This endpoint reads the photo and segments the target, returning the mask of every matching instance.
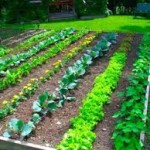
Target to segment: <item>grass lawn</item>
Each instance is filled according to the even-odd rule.
[[[56,30],[63,29],[66,27],[74,27],[78,29],[85,28],[92,30],[107,31],[115,31],[126,32],[130,32],[143,33],[150,32],[150,19],[146,19],[144,18],[138,17],[135,19],[134,20],[133,16],[110,16],[106,18],[100,18],[84,20],[76,20],[78,19],[72,20],[68,20],[52,21],[48,23],[42,23],[40,26],[40,28],[49,29],[54,29]],[[17,24],[13,25],[5,25],[5,27],[12,28],[26,28],[24,29],[32,28],[36,28],[36,25],[34,24],[28,24],[22,25]],[[1,27],[4,27],[4,25],[1,25]]]

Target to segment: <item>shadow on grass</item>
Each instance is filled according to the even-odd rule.
[[[129,32],[142,33],[150,33],[150,26],[144,26],[144,27],[133,25],[129,25],[127,26],[128,25],[120,27],[121,30]]]

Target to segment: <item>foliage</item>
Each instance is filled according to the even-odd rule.
[[[63,85],[65,85],[65,88],[58,89],[60,96],[61,97],[57,97],[54,93],[50,94],[46,91],[38,96],[38,100],[36,100],[33,104],[32,108],[34,113],[32,117],[31,121],[34,125],[39,122],[42,118],[44,116],[49,112],[53,111],[58,107],[62,107],[65,101],[67,100],[71,101],[72,100],[72,96],[71,98],[66,95],[69,89],[71,89],[75,88],[76,85],[74,84],[80,76],[82,76],[85,74],[85,70],[84,72],[80,71],[80,69],[78,69],[73,72],[68,72],[71,70],[67,70],[68,74],[68,75],[65,79],[65,75],[60,82],[62,82]],[[90,55],[84,54],[86,55],[83,55],[79,61],[80,61],[80,63],[79,65],[83,66],[83,69],[87,69],[92,62],[92,58]],[[103,49],[103,47],[97,47],[97,45],[96,44],[97,51],[102,51]],[[107,34],[106,34],[101,41],[102,42],[107,40]],[[107,41],[106,46],[107,44],[109,48],[111,44],[108,45],[109,41]],[[77,65],[78,67],[78,60],[76,65],[76,63],[75,62],[74,66]],[[115,38],[118,36],[115,34],[117,36],[111,36]],[[110,39],[110,41],[113,40],[113,41],[116,39]],[[100,43],[99,41],[98,45]],[[28,136],[30,134],[29,132]],[[21,130],[19,133],[20,134]],[[59,85],[61,85],[60,83]],[[57,102],[58,100],[58,104]]]
[[[5,77],[0,81],[0,90],[3,90],[11,85],[15,85],[18,81],[19,82],[22,77],[22,76],[26,76],[30,73],[32,69],[37,67],[37,66],[42,64],[48,60],[50,58],[54,56],[65,47],[65,46],[70,44],[75,39],[79,37],[75,35],[71,35],[71,37],[66,39],[66,40],[58,42],[57,44],[53,46],[53,48],[48,49],[43,55],[32,57],[29,62],[25,62],[21,65],[18,68],[7,71],[7,73]],[[64,39],[65,38],[67,37],[66,33],[69,34],[68,35],[73,33],[74,31],[74,29],[66,29],[66,31],[65,36],[62,35]],[[50,44],[53,40],[50,38],[46,44]],[[41,46],[43,46],[42,44]]]
[[[4,132],[3,136],[9,138],[13,136],[15,136],[15,134],[19,134],[21,140],[22,139],[29,134],[30,134],[34,127],[34,126],[33,122],[24,123],[23,121],[15,118],[14,118],[12,119],[11,119],[8,125],[8,130]]]
[[[56,33],[52,36],[43,41],[40,42],[36,45],[31,48],[26,52],[20,53],[7,58],[3,59],[0,60],[0,74],[3,73],[1,74],[5,74],[10,71],[7,69],[11,66],[17,66],[21,63],[25,61],[29,58],[42,50],[48,46],[53,44],[59,41],[64,39],[71,34],[74,33],[75,30],[70,28],[71,29],[67,29],[63,31]],[[32,43],[32,40],[31,41]]]
[[[6,46],[0,45],[0,58],[5,55],[9,53],[11,51],[5,47]]]
[[[102,119],[104,115],[103,108],[104,104],[108,103],[110,101],[110,97],[113,91],[117,86],[118,81],[121,76],[123,68],[125,65],[126,60],[127,56],[128,47],[126,47],[126,50],[122,51],[122,48],[125,48],[121,46],[119,50],[112,56],[108,66],[104,72],[95,78],[94,83],[92,90],[88,93],[83,101],[83,103],[82,107],[80,107],[79,113],[77,117],[71,119],[71,126],[72,128],[65,134],[63,139],[59,145],[57,146],[57,150],[64,150],[62,149],[68,150],[72,149],[72,147],[77,150],[84,149],[92,150],[92,144],[97,136],[91,131],[93,131],[96,124]],[[129,43],[124,42],[129,46],[131,44]]]
[[[84,47],[91,43],[95,36],[91,36],[87,38],[85,38],[85,42],[81,42],[78,47],[76,47],[72,49],[66,54],[62,60],[63,61],[57,61],[53,63],[53,67],[49,70],[46,70],[45,75],[40,77],[41,78],[37,79],[32,78],[30,82],[25,86],[23,87],[19,93],[19,94],[13,96],[13,97],[9,102],[5,100],[4,103],[5,103],[0,110],[0,119],[2,119],[8,115],[13,113],[19,104],[19,102],[21,102],[28,99],[31,95],[35,93],[35,92],[42,83],[50,79],[50,77],[54,74],[59,71],[60,68],[64,65],[70,60],[74,57],[75,57],[78,52],[84,49]],[[74,40],[76,40],[80,38],[88,32],[89,31],[80,31],[79,33],[75,34],[71,41],[74,42]],[[59,48],[61,49],[60,45]],[[62,52],[64,52],[63,50]]]
[[[107,0],[74,0],[75,9],[79,17],[81,16],[90,15],[105,14],[105,13],[107,9]]]
[[[0,12],[3,21],[6,23],[6,22],[10,23],[11,22],[15,22],[28,21],[34,19],[34,20],[39,19],[45,21],[47,18],[47,12],[48,14],[46,7],[48,7],[48,0],[42,0],[42,4],[30,4],[29,1],[25,0],[20,1],[16,0],[11,1],[1,0],[0,2],[1,14]]]
[[[150,35],[145,35],[141,44],[140,47],[138,54],[138,58],[136,62],[134,63],[132,72],[128,80],[129,81],[129,85],[124,92],[120,93],[120,97],[121,96],[123,100],[121,108],[113,117],[118,118],[113,135],[114,144],[116,149],[117,150],[124,150],[131,149],[133,150],[142,149],[143,145],[139,140],[140,134],[143,130],[144,132],[146,127],[143,120],[146,116],[143,115],[144,105],[145,99],[146,87],[148,83],[147,79],[149,74],[149,68],[150,56],[149,58],[150,52],[149,48],[150,44]]]

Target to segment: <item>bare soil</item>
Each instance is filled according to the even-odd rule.
[[[9,40],[2,41],[2,45],[3,44],[9,47],[13,47],[17,45],[17,44],[22,42],[26,40],[28,38],[32,37],[32,36],[43,32],[43,30],[29,30],[23,33],[8,39]]]

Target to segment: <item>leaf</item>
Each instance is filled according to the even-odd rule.
[[[75,99],[75,97],[66,97],[66,100],[70,101],[74,101]]]
[[[48,110],[51,111],[55,111],[57,107],[56,103],[53,101],[49,101],[48,104]]]
[[[41,106],[43,106],[44,105],[46,100],[47,100],[48,96],[46,94],[42,94],[38,96],[38,99]]]
[[[68,89],[74,89],[77,85],[77,83],[71,83],[68,85]]]
[[[66,88],[59,88],[58,91],[61,95],[66,95],[68,91],[68,89]]]
[[[32,108],[34,112],[40,112],[42,109],[39,103],[40,102],[35,101],[34,103],[33,101],[33,105]]]
[[[23,137],[28,135],[33,131],[31,130],[35,127],[34,126],[32,122],[28,122],[30,123],[24,125],[22,130],[21,134]]]
[[[34,113],[32,117],[33,122],[36,124],[41,120],[41,118],[39,114],[35,113]]]
[[[24,122],[22,120],[18,120],[17,125],[19,130],[22,130],[23,126],[24,126]]]
[[[3,133],[3,137],[8,138],[12,137],[12,136],[11,132],[6,131],[6,132]]]
[[[15,132],[19,132],[23,126],[23,122],[18,119],[14,118],[12,119],[11,119],[8,125],[9,125],[9,128]]]
[[[64,104],[64,100],[59,100],[59,103],[58,101],[57,107],[62,108]]]

